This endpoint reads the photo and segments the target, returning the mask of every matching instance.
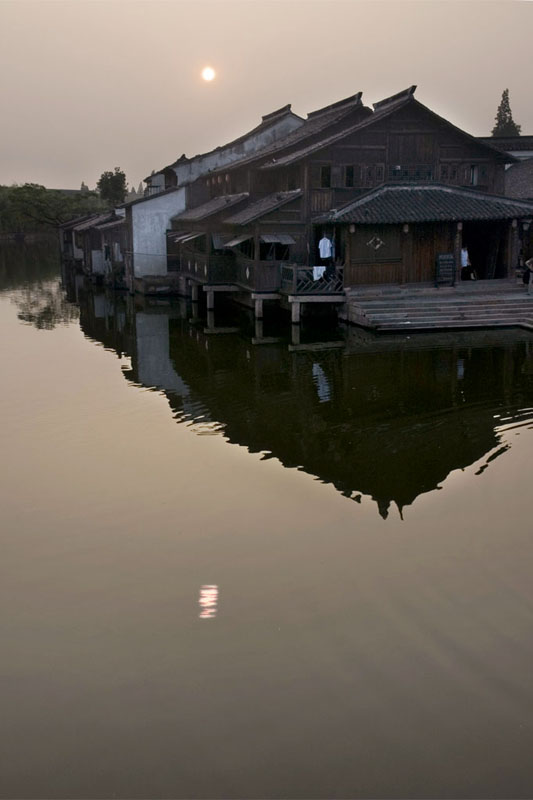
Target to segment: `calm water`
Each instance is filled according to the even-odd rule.
[[[287,324],[268,319],[258,332],[246,316],[219,315],[215,327],[239,326],[236,332],[216,335],[194,308],[90,291],[78,279],[62,288],[54,247],[4,247],[0,254],[2,645],[0,790],[3,798],[508,798],[533,796],[533,537],[531,487],[533,428],[533,336],[517,331],[376,339],[355,329],[342,334],[328,329],[329,347],[311,347],[305,328],[299,346],[290,345]]]

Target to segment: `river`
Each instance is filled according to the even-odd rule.
[[[531,468],[533,437],[533,335],[516,330],[376,337],[354,328],[329,331],[324,342],[307,325],[298,344],[291,343],[287,322],[267,317],[260,341],[247,314],[226,311],[214,327],[190,304],[107,293],[61,275],[55,245],[4,246],[0,252],[1,474],[1,797],[8,798],[530,798],[533,793],[533,618]]]

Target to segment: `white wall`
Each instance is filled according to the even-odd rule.
[[[204,155],[199,155],[187,163],[175,165],[174,170],[178,178],[178,185],[182,185],[193,181],[202,175],[210,171],[230,164],[240,159],[252,154],[284,137],[293,130],[301,126],[303,120],[294,115],[289,115],[270,127],[244,139],[236,145],[220,149]]]
[[[153,196],[131,206],[132,218],[132,242],[134,273],[135,277],[167,275],[167,255],[166,232],[170,227],[170,219],[185,209],[185,187],[166,194]]]
[[[102,274],[104,271],[104,263],[103,252],[101,249],[95,250],[94,248],[91,252],[91,270],[93,274]]]

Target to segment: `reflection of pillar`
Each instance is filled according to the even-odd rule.
[[[255,338],[258,339],[262,339],[263,337],[263,321],[260,319],[256,318],[255,323]]]
[[[207,298],[207,310],[214,310],[214,298],[215,294],[213,290],[210,290],[206,292]]]
[[[300,323],[300,319],[301,303],[298,301],[293,301],[291,304],[291,318],[293,325],[297,325]]]
[[[192,302],[198,302],[198,284],[192,283],[191,286],[191,298]]]
[[[299,325],[295,324],[294,323],[291,327],[291,341],[293,345],[299,345],[300,343],[300,336],[301,330]]]
[[[256,320],[262,319],[263,317],[263,300],[261,299],[256,299],[255,302],[255,316]]]

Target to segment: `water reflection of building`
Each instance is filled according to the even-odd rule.
[[[124,373],[130,381],[164,391],[177,420],[194,422],[203,430],[220,430],[228,441],[278,459],[285,467],[298,468],[334,485],[344,496],[359,500],[362,494],[373,497],[383,518],[387,516],[391,502],[401,510],[423,493],[435,490],[453,470],[463,469],[485,457],[494,459],[501,447],[500,416],[519,422],[520,409],[531,405],[533,382],[528,334],[511,331],[490,335],[474,333],[395,340],[372,338],[348,340],[343,349],[292,351],[283,344],[255,347],[239,335],[213,336],[190,323],[187,308],[158,306],[135,311],[131,298],[88,294],[81,301],[81,326],[87,335],[132,358],[131,370]]]

